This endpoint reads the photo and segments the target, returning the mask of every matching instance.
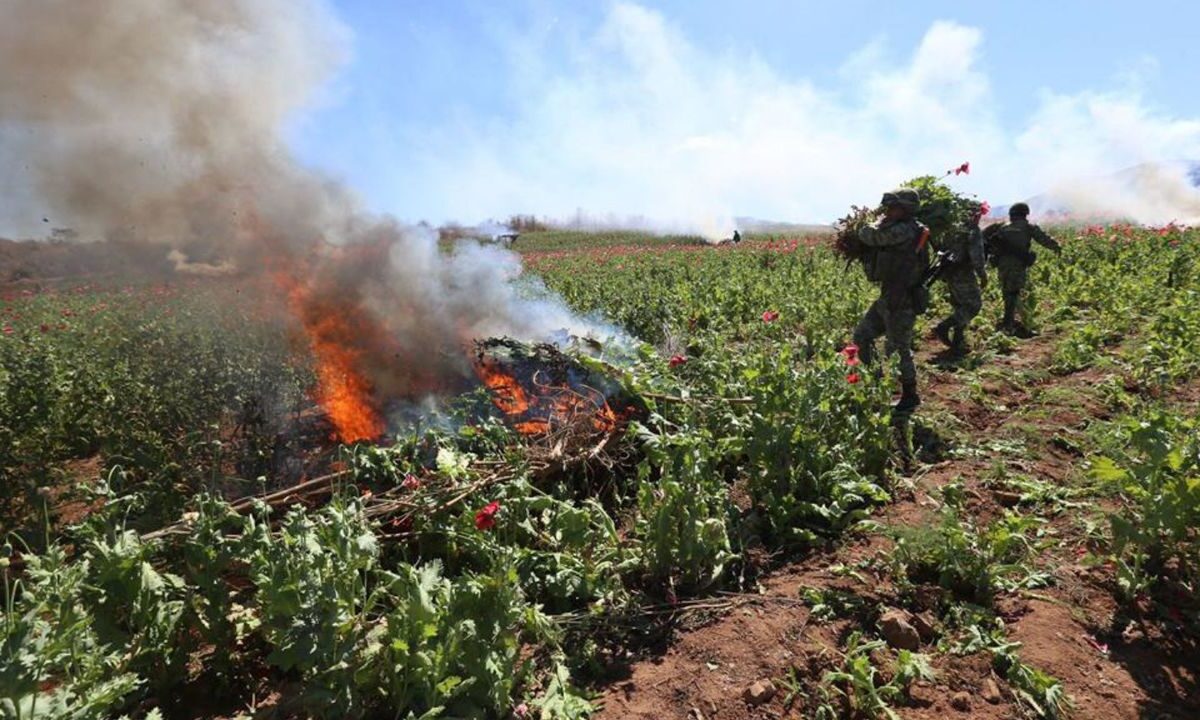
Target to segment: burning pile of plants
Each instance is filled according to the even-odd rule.
[[[609,469],[632,455],[631,447],[619,447],[631,422],[646,420],[648,410],[645,401],[618,381],[616,369],[583,354],[571,355],[550,344],[529,344],[509,338],[494,338],[475,342],[472,364],[487,402],[471,402],[464,396],[456,409],[458,422],[469,428],[487,428],[492,442],[504,447],[507,455],[520,455],[522,470],[529,470],[535,478],[543,479],[588,468]],[[353,462],[328,462],[328,451],[345,437],[346,427],[371,427],[371,431],[357,436],[365,453],[387,436],[378,401],[363,393],[355,403],[347,403],[345,394],[333,396],[318,391],[315,398],[320,404],[298,415],[286,434],[293,457],[299,453],[310,459],[303,467],[291,469],[288,484],[263,493],[234,500],[232,508],[242,514],[262,506],[318,505],[333,495],[340,482],[354,475]],[[447,504],[436,508],[443,511],[492,484],[513,479],[511,465],[470,461],[476,481],[460,485],[450,482],[431,495]],[[402,498],[417,480],[411,474],[408,482],[367,497],[368,517],[408,517],[412,512],[432,509],[411,503]],[[446,458],[435,451],[424,453],[424,462],[434,475]],[[362,382],[346,377],[347,367],[338,366],[337,385],[363,388]],[[184,521],[152,534],[156,538],[178,532],[188,524]],[[318,383],[325,383],[335,372],[318,373]],[[306,476],[305,471],[320,470],[318,477]]]
[[[631,418],[645,419],[645,404],[617,381],[612,370],[596,360],[585,366],[584,360],[566,354],[549,344],[532,345],[506,338],[479,341],[475,347],[474,365],[477,375],[492,395],[493,403],[512,427],[522,436],[533,439],[550,439],[565,433],[574,436],[612,435],[625,427]]]

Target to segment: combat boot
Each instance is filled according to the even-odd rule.
[[[964,328],[956,325],[953,330],[951,338],[950,347],[955,354],[961,355],[967,353],[967,347]]]
[[[1003,332],[1010,335],[1014,335],[1016,330],[1015,320],[1016,302],[1005,295],[1004,302],[1004,314],[999,329]]]
[[[951,319],[947,318],[934,327],[934,334],[942,343],[948,347],[953,347],[953,342],[950,334],[952,327],[955,327]]]
[[[916,382],[904,382],[902,385],[902,393],[898,402],[894,407],[894,412],[900,414],[911,414],[920,404],[920,399],[917,390]]]

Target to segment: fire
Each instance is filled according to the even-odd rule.
[[[516,378],[508,374],[496,363],[487,359],[483,359],[477,365],[477,372],[483,382],[492,392],[494,404],[507,416],[512,416],[524,414],[529,410],[529,399]]]
[[[568,422],[585,416],[595,431],[610,432],[616,427],[617,417],[601,392],[592,388],[586,387],[575,388],[567,386],[537,385],[542,392],[538,397],[543,398],[549,419],[556,423]]]
[[[335,427],[340,441],[347,442],[376,439],[383,435],[386,426],[374,399],[371,385],[358,370],[361,362],[361,353],[344,344],[345,327],[338,322],[335,315],[328,319],[305,327],[317,362],[317,375],[318,379],[317,398]]]
[[[476,363],[476,372],[483,384],[491,391],[493,403],[510,421],[513,428],[520,434],[531,437],[546,434],[556,427],[585,421],[597,432],[610,432],[616,428],[619,419],[601,392],[591,388],[539,383],[535,373],[528,387],[524,387],[519,379],[496,362],[482,356]]]
[[[290,309],[301,323],[316,362],[317,381],[316,398],[335,428],[337,439],[346,443],[380,438],[384,433],[386,426],[371,383],[364,374],[365,352],[361,344],[361,338],[378,336],[365,334],[383,332],[377,322],[362,308],[352,303],[338,301],[337,293],[319,293],[308,283],[302,282],[296,272],[277,272],[276,281],[286,293]]]

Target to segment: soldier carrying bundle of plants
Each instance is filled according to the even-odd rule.
[[[862,224],[848,242],[855,246],[854,253],[861,262],[868,278],[880,286],[880,294],[857,325],[853,337],[863,362],[870,364],[874,359],[875,340],[882,335],[886,338],[886,353],[898,355],[902,394],[894,410],[900,414],[910,414],[920,403],[916,380],[916,371],[912,350],[912,334],[916,317],[927,309],[929,296],[922,282],[929,265],[928,228],[914,218],[921,204],[918,193],[910,188],[901,188],[884,194],[881,202],[883,217],[869,224]]]

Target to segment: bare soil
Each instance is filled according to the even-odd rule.
[[[854,629],[876,634],[870,617],[822,622],[814,619],[800,597],[806,588],[844,590],[863,600],[869,608],[902,606],[885,574],[834,572],[868,558],[886,557],[891,541],[874,532],[850,537],[842,545],[777,568],[760,581],[759,595],[743,599],[703,626],[681,632],[661,653],[638,659],[619,669],[619,677],[602,688],[602,718],[688,719],[808,717],[804,701],[789,690],[802,678],[812,687],[841,655],[845,637]],[[1020,342],[1013,353],[979,358],[983,392],[969,387],[955,365],[927,348],[920,353],[924,405],[917,416],[914,436],[925,452],[907,487],[897,488],[895,501],[876,515],[882,526],[914,526],[932,521],[940,505],[938,490],[952,480],[963,483],[968,513],[983,522],[1015,504],[1015,497],[987,479],[997,465],[1057,487],[1073,487],[1082,479],[1080,436],[1090,423],[1110,415],[1093,390],[1108,374],[1097,368],[1065,375],[1050,372],[1056,337],[1042,336]],[[1077,520],[1089,512],[1100,520],[1113,501],[1094,497],[1046,519],[1057,540],[1037,564],[1055,578],[1052,587],[999,597],[995,608],[1005,622],[1009,638],[1021,643],[1021,661],[1061,680],[1074,705],[1076,716],[1096,720],[1200,717],[1200,653],[1194,643],[1116,601],[1111,568],[1081,563],[1090,546]],[[999,719],[1031,717],[987,655],[952,656],[924,643],[937,673],[935,682],[916,684],[898,716],[910,720],[961,718]],[[767,702],[754,706],[743,694],[758,680],[772,680],[778,692]],[[974,453],[945,454],[946,435],[969,436]],[[1200,384],[1189,384],[1176,392],[1180,405],[1197,405]],[[985,690],[999,688],[999,699]],[[1010,452],[1015,443],[1025,451]]]

